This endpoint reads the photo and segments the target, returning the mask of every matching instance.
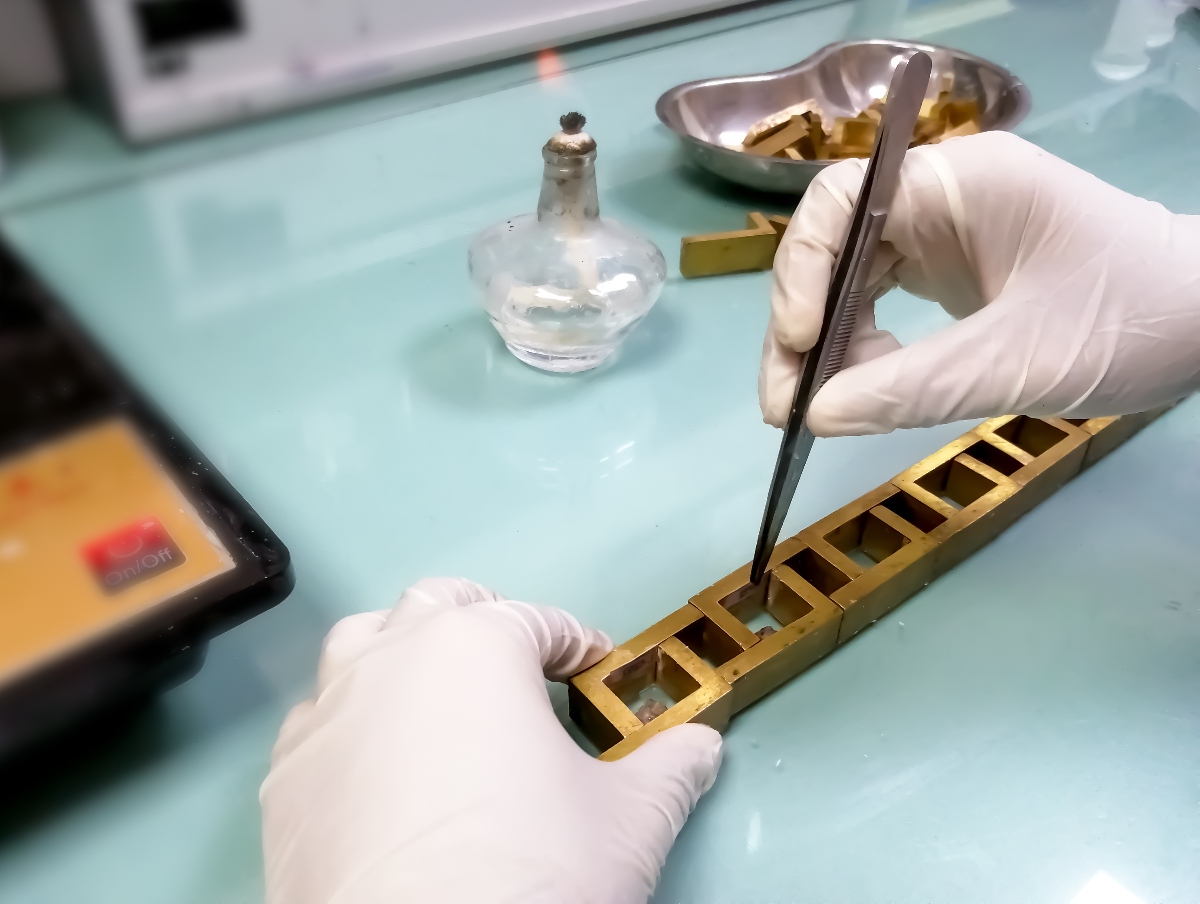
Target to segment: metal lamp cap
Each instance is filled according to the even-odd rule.
[[[585,132],[581,130],[586,123],[586,118],[578,112],[569,112],[560,117],[560,124],[561,130],[553,135],[545,145],[547,149],[561,156],[580,156],[595,151],[597,143]]]

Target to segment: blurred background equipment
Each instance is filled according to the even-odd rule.
[[[1109,81],[1124,81],[1142,74],[1149,68],[1151,61],[1148,51],[1169,45],[1175,36],[1176,21],[1189,4],[1188,0],[1158,0],[1148,3],[1143,0],[1121,0],[1117,5],[1105,44],[1093,54],[1092,65],[1097,73]]]
[[[117,703],[149,694],[189,678],[202,664],[207,639],[281,601],[293,586],[287,549],[183,435],[118,375],[28,272],[0,244],[0,601],[0,760],[21,747]]]
[[[303,4],[285,0],[48,0],[72,82],[82,93],[108,110],[127,138],[138,143],[496,59],[731,5],[737,0],[596,0],[583,6],[552,0],[523,0],[518,4],[477,0],[449,0],[431,5],[379,0],[319,0]],[[31,0],[14,0],[23,12],[9,15],[31,34],[43,30]],[[40,77],[54,79],[54,62],[42,62]]]

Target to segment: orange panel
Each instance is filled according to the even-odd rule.
[[[150,608],[235,567],[232,558],[128,423],[115,419],[89,427],[0,462],[0,681],[114,630]]]

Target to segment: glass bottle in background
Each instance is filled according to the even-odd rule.
[[[468,256],[469,271],[484,308],[512,354],[529,365],[548,371],[568,373],[592,369],[609,358],[656,302],[666,277],[666,263],[659,248],[612,220],[600,218],[595,176],[596,143],[583,129],[585,117],[573,112],[560,118],[561,129],[543,146],[544,174],[536,213],[511,218],[487,228],[472,241]]]

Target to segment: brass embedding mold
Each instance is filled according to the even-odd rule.
[[[621,757],[663,729],[694,720],[722,730],[731,714],[731,688],[704,659],[678,637],[708,634],[715,644],[729,643],[729,638],[699,610],[687,604],[631,640],[614,649],[604,660],[572,678],[569,687],[569,713],[608,760]],[[633,707],[644,699],[657,699],[668,706],[665,712],[643,725]]]
[[[750,125],[740,148],[745,152],[763,157],[778,157],[792,160],[822,161],[871,156],[887,99],[876,98],[852,116],[823,117],[820,104],[814,99],[778,110]],[[922,104],[909,147],[980,133],[980,104],[975,98],[955,96],[953,72],[944,72],[940,81],[941,89],[935,98],[926,98]]]
[[[680,271],[685,278],[691,278],[739,272],[768,270],[772,268],[774,256],[790,218],[776,215],[768,216],[758,212],[752,212],[747,215],[747,229],[685,237],[681,240]]]
[[[695,721],[723,730],[732,716],[809,667],[985,544],[1087,466],[1122,443],[1170,406],[1121,418],[1070,419],[1011,416],[990,419],[889,481],[776,546],[765,578],[757,587],[749,582],[749,564],[718,581],[681,607],[570,680],[570,715],[607,760],[617,760],[666,728]]]

